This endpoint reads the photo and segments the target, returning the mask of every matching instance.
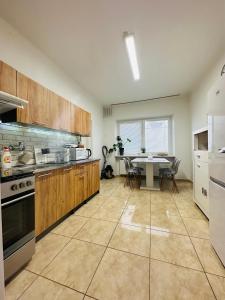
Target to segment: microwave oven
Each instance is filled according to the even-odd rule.
[[[89,159],[91,155],[91,151],[90,149],[82,148],[74,148],[72,147],[68,150],[70,150],[70,160],[73,161],[80,160]]]

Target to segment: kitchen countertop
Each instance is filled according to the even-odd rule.
[[[71,161],[67,163],[55,164],[47,164],[37,165],[37,166],[34,171],[34,175],[35,174],[43,172],[52,170],[57,169],[68,167],[74,166],[76,165],[88,163],[96,161],[98,161],[101,159],[96,159],[92,158],[94,159],[88,159],[75,161]]]
[[[11,179],[17,179],[15,178],[21,175],[22,177],[24,174],[28,174],[33,175],[31,174],[36,174],[52,170],[60,169],[62,168],[69,167],[81,164],[84,164],[96,161],[98,161],[101,159],[97,159],[91,158],[93,159],[88,159],[76,161],[71,161],[67,163],[54,164],[54,163],[49,164],[33,165],[29,165],[17,166],[13,167],[10,169],[6,170],[4,174],[1,174],[1,181],[8,181]]]

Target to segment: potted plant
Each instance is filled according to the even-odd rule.
[[[117,150],[118,147],[119,151],[119,153],[122,157],[124,154],[124,147],[127,142],[131,142],[131,141],[128,137],[125,142],[122,140],[120,136],[117,136],[117,143],[115,144],[113,144],[112,148],[109,149],[109,153],[113,153],[112,152]]]

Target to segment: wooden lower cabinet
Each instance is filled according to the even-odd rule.
[[[59,193],[57,209],[57,219],[59,219],[65,215],[75,207],[75,203],[74,188],[75,188],[74,181],[74,171],[72,167],[67,167],[69,168],[64,168],[60,170],[59,171]]]
[[[57,210],[58,196],[59,178],[58,171],[51,171],[43,173],[36,175],[35,186],[36,184],[35,205],[35,231],[36,237],[50,226],[56,222],[57,218]]]
[[[35,230],[36,236],[38,236],[52,225],[87,199],[99,190],[100,183],[99,168],[99,162],[98,161],[70,167],[67,167],[60,169],[41,173],[36,175],[36,185],[35,208]]]

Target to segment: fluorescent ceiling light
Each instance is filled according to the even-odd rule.
[[[138,80],[140,79],[140,75],[139,70],[137,58],[135,44],[134,35],[126,32],[125,31],[124,36],[125,42],[129,59],[130,64],[133,75],[134,80]]]

